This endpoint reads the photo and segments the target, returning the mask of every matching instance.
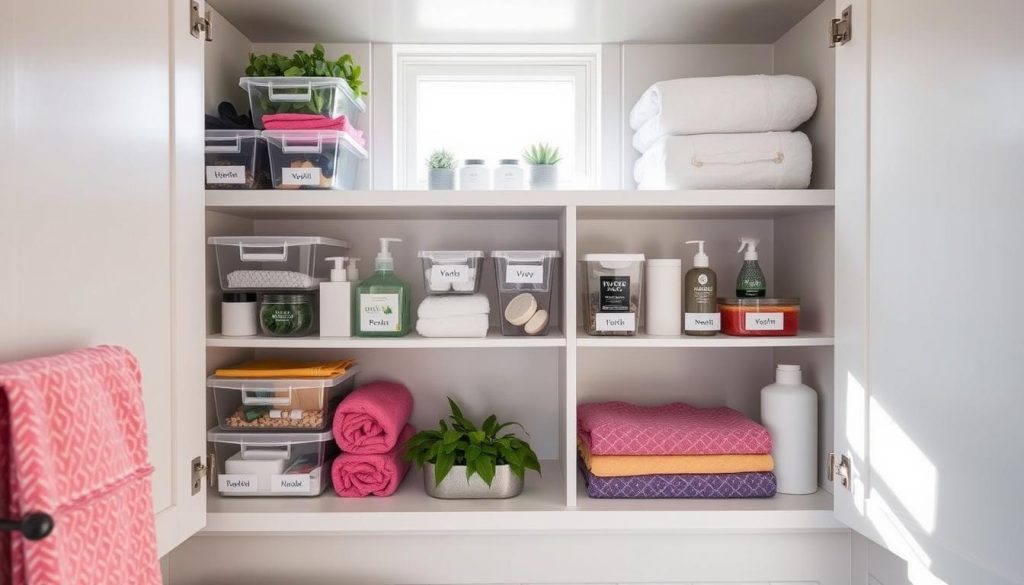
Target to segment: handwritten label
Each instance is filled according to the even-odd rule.
[[[688,331],[720,331],[720,313],[686,313],[684,317],[684,329]]]
[[[206,166],[206,182],[210,184],[245,184],[246,178],[245,166]]]
[[[430,278],[432,283],[466,283],[470,281],[470,271],[468,265],[440,265],[436,264],[431,267],[431,274]]]
[[[597,331],[605,331],[609,332],[624,331],[631,332],[636,330],[636,326],[635,313],[616,313],[596,313],[596,327]]]
[[[254,474],[218,474],[218,488],[221,493],[258,493],[258,487],[257,476]]]
[[[309,474],[286,474],[282,475],[271,475],[271,486],[270,491],[273,493],[297,493],[306,494],[311,493],[311,478]]]
[[[544,284],[544,269],[543,265],[509,264],[506,271],[506,276],[505,280],[507,284]]]
[[[282,184],[292,186],[301,186],[308,185],[319,186],[321,182],[321,170],[318,168],[302,167],[299,168],[285,167],[282,170]]]
[[[400,332],[400,325],[401,311],[398,294],[361,294],[360,299],[360,325],[361,331],[383,332]]]
[[[778,331],[783,330],[784,321],[783,320],[783,313],[779,312],[775,313],[745,313],[745,329],[755,331]]]

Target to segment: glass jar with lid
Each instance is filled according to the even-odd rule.
[[[314,324],[314,298],[312,293],[288,294],[267,293],[263,295],[260,307],[260,326],[264,334],[270,336],[300,336],[307,335],[312,332]]]
[[[519,159],[500,159],[499,164],[494,170],[493,175],[493,188],[496,190],[522,190],[524,187],[525,176],[523,168],[519,166]]]
[[[459,186],[460,190],[489,190],[491,187],[491,175],[483,159],[466,159],[460,170],[459,177]]]

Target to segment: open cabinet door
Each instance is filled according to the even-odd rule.
[[[840,0],[837,12],[852,4],[852,41],[837,49],[837,243],[836,454],[850,459],[849,490],[837,478],[834,487],[837,517],[908,561],[914,583],[985,584],[1024,583],[1024,503],[1020,491],[1024,476],[1018,451],[1023,442],[1024,370],[1023,313],[1014,306],[1024,283],[1020,247],[1020,223],[1024,216],[1024,37],[1018,33],[1024,6],[1019,0],[908,0],[894,1]]]
[[[160,555],[205,525],[205,491],[191,495],[191,460],[205,454],[203,226],[202,131],[202,40],[189,35],[189,0],[141,2],[137,0],[55,0],[47,2],[0,1],[0,287],[0,362],[43,356],[99,344],[124,345],[138,357],[142,371]]]

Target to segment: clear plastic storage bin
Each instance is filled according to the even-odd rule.
[[[583,299],[586,317],[586,334],[602,336],[607,335],[631,336],[637,333],[643,295],[643,281],[645,256],[641,254],[586,254],[583,259],[586,289]]]
[[[336,405],[353,390],[356,368],[350,368],[344,374],[330,378],[309,378],[293,379],[271,378],[228,378],[213,376],[208,378],[207,385],[213,393],[219,427],[226,431],[300,431],[304,432],[330,430]]]
[[[492,251],[498,294],[502,334],[507,336],[546,335],[549,329],[558,263],[562,253],[550,251]]]
[[[267,149],[258,130],[205,130],[205,181],[207,189],[248,189],[269,188],[271,184]]]
[[[248,92],[253,121],[256,128],[264,129],[263,116],[268,114],[291,113],[314,114],[321,115],[332,119],[344,115],[354,128],[360,128],[361,116],[366,107],[362,99],[356,96],[345,79],[326,77],[241,77],[238,85]]]
[[[222,496],[256,496],[311,497],[320,495],[330,482],[330,464],[339,451],[330,431],[319,433],[245,433],[221,431],[215,428],[208,431],[208,440],[212,445],[216,466],[218,490]]]
[[[326,261],[327,257],[347,255],[348,243],[340,240],[319,237],[235,236],[210,237],[208,242],[215,247],[219,276],[222,289],[226,291],[317,291],[320,282],[329,277],[330,264]]]
[[[422,259],[424,274],[424,284],[427,293],[436,295],[447,294],[460,294],[467,295],[479,292],[483,266],[482,261],[484,255],[482,251],[419,251],[418,256]]]
[[[335,130],[264,130],[262,135],[268,146],[272,182],[274,189],[326,189],[351,190],[355,188],[361,161],[367,159],[367,153],[348,133]]]

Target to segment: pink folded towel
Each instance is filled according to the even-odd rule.
[[[353,127],[344,115],[334,118],[330,118],[316,114],[282,113],[264,115],[262,119],[266,130],[306,130],[325,129],[346,132],[361,146],[365,147],[366,142],[363,132]]]
[[[623,402],[604,402],[579,405],[577,409],[578,434],[594,455],[697,455],[766,454],[771,452],[772,442],[767,430],[738,411],[726,407],[712,408],[699,408],[683,403],[674,403],[653,407],[646,407]]]
[[[28,541],[16,533],[0,532],[0,583],[18,585],[118,585],[123,584],[160,585],[161,577],[157,555],[150,478],[153,470],[148,459],[146,429],[139,364],[126,348],[103,346],[56,356],[0,365],[0,517],[20,518],[31,512],[46,512],[54,518],[55,531],[41,541]]]
[[[407,387],[399,383],[379,381],[363,385],[356,389],[338,405],[333,422],[333,435],[343,453],[358,454],[377,454],[386,453],[393,450],[411,415],[413,404],[413,398]]]
[[[385,497],[395,493],[410,468],[410,463],[402,457],[406,442],[416,433],[415,428],[407,424],[402,431],[394,448],[390,452],[379,454],[359,454],[343,453],[336,458],[332,465],[332,480],[335,491],[340,497],[365,497],[371,495]]]

